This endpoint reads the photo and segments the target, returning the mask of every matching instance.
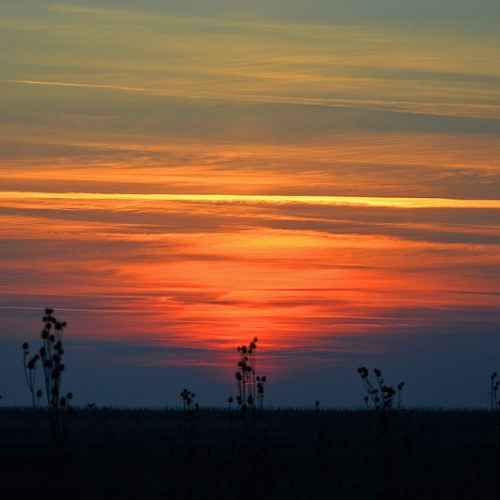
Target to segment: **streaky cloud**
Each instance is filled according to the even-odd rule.
[[[348,196],[255,195],[207,194],[152,194],[124,193],[77,193],[25,192],[5,192],[0,192],[0,198],[13,200],[17,199],[24,200],[32,199],[37,200],[74,200],[131,201],[153,202],[158,201],[215,203],[282,204],[324,205],[341,206],[348,206],[413,209],[424,208],[441,208],[500,209],[500,200],[437,198],[378,197]]]

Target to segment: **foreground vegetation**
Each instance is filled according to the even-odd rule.
[[[0,491],[10,494],[7,498],[42,497],[71,499],[128,498],[251,500],[259,498],[280,500],[332,498],[417,499],[497,499],[500,495],[500,429],[498,395],[500,384],[496,371],[490,378],[490,411],[410,411],[402,408],[404,380],[393,386],[386,382],[380,369],[357,368],[364,390],[365,411],[320,410],[320,401],[315,402],[315,410],[265,410],[264,400],[267,377],[257,372],[257,338],[237,348],[236,395],[228,397],[226,410],[200,409],[194,392],[185,387],[179,394],[183,410],[127,410],[99,409],[92,404],[78,410],[72,406],[73,394],[62,392],[62,379],[65,372],[63,334],[66,323],[55,318],[53,309],[46,309],[42,319],[43,325],[39,345],[32,348],[27,341],[22,346],[24,378],[32,400],[32,409],[4,409],[0,411]]]
[[[3,409],[0,413],[0,465],[2,472],[1,490],[9,494],[5,498],[43,497],[72,499],[127,498],[201,499],[314,499],[318,498],[491,499],[497,498],[500,480],[500,434],[498,414],[478,411],[462,412],[396,411],[386,414],[369,411],[278,411],[266,410],[244,415],[240,411],[203,410],[189,415],[182,411],[118,410],[75,410],[71,415],[70,433],[62,446],[54,446],[47,429],[48,423],[39,413],[47,410]]]

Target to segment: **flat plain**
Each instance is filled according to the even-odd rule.
[[[55,445],[50,439],[46,413],[4,408],[0,413],[0,456],[1,486],[6,498],[36,498],[95,499],[99,498],[232,499],[314,499],[319,498],[498,499],[500,468],[500,413],[476,411],[402,411],[384,415],[368,411],[310,410],[266,410],[244,417],[235,411],[203,409],[191,416],[175,410],[76,410],[67,420],[68,434],[64,444]]]

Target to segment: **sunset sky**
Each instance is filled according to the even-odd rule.
[[[351,0],[142,0],[76,0],[66,4],[41,0],[1,0],[0,7],[0,349],[2,404],[29,404],[29,393],[23,386],[20,343],[38,339],[43,307],[51,306],[68,323],[66,387],[76,393],[76,404],[177,405],[177,395],[185,386],[199,394],[200,404],[221,405],[234,394],[235,346],[259,336],[259,369],[269,377],[268,404],[308,406],[318,399],[330,406],[361,405],[363,389],[355,371],[359,365],[382,368],[388,382],[407,381],[407,405],[486,406],[489,374],[500,369],[500,12],[499,0]]]

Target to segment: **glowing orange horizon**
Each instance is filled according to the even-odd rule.
[[[399,331],[412,331],[426,324],[445,325],[446,311],[461,311],[465,318],[470,311],[499,307],[500,301],[495,285],[482,275],[455,272],[474,266],[499,266],[499,227],[489,224],[460,227],[451,221],[443,225],[433,221],[435,211],[480,210],[478,216],[500,208],[500,201],[412,198],[143,194],[0,192],[0,198],[14,213],[0,215],[0,238],[30,242],[22,250],[30,259],[14,255],[3,263],[6,272],[31,275],[29,280],[0,284],[0,296],[15,308],[23,297],[34,297],[58,307],[62,295],[68,303],[67,315],[85,315],[97,337],[117,340],[158,342],[166,346],[212,349],[221,368],[231,366],[233,347],[256,335],[262,339],[263,362],[276,370],[281,360],[265,361],[266,351],[274,353],[286,348],[302,352],[305,359],[323,345],[343,349],[336,339],[378,333],[395,334]],[[388,209],[404,210],[409,214],[400,222],[386,223]],[[356,226],[365,214],[369,219],[378,216],[381,222],[371,222],[365,235]],[[76,337],[89,336],[89,330],[77,326],[72,331]],[[194,357],[189,361],[169,360],[164,363],[201,363]],[[464,240],[453,241],[458,230]],[[310,217],[311,206],[317,217]],[[466,241],[476,237],[476,244]]]

